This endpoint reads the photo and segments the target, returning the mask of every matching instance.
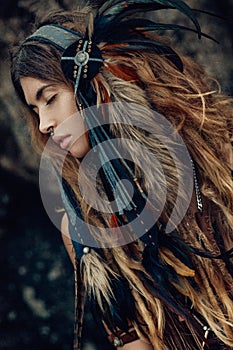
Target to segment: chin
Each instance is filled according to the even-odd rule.
[[[72,147],[70,151],[69,151],[72,156],[76,158],[82,159],[87,153],[89,151],[83,151],[83,152],[79,149],[73,149]]]
[[[73,151],[68,152],[75,158],[82,158],[85,156],[79,152]]]
[[[90,147],[89,143],[86,142],[86,138],[80,138],[73,144],[69,150],[70,153],[73,157],[78,158],[84,158],[87,153],[89,152],[90,148]]]

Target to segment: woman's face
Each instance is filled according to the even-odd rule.
[[[23,77],[21,80],[22,89],[23,89],[26,101],[30,109],[34,111],[38,115],[39,121],[39,131],[44,134],[49,134],[52,127],[54,132],[53,139],[59,146],[59,147],[68,151],[75,157],[80,158],[84,157],[90,148],[85,125],[80,115],[77,110],[73,88],[63,83],[58,83],[50,81],[37,79],[32,77]]]

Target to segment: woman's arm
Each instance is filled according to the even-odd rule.
[[[65,213],[61,221],[61,232],[63,241],[68,254],[74,267],[75,267],[75,254],[72,243],[70,238],[69,229],[69,223],[67,214]]]

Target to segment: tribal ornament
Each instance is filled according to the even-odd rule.
[[[26,42],[35,40],[51,44],[58,48],[62,53],[61,66],[66,77],[74,81],[75,93],[78,93],[78,89],[82,90],[82,84],[85,80],[89,81],[95,77],[103,63],[102,53],[98,46],[101,42],[105,42],[115,44],[125,44],[118,48],[114,45],[114,51],[136,52],[142,50],[151,50],[160,55],[165,55],[178,69],[182,71],[183,67],[182,61],[176,52],[168,46],[158,41],[147,39],[144,34],[150,32],[172,30],[188,30],[198,34],[198,37],[204,36],[209,38],[211,37],[201,32],[200,26],[192,10],[186,3],[181,0],[166,1],[162,0],[147,1],[143,0],[139,1],[120,1],[113,0],[105,2],[99,9],[94,19],[92,36],[90,38],[88,32],[84,36],[80,33],[62,26],[55,24],[44,25],[24,41]],[[137,17],[141,11],[147,12],[160,10],[162,9],[171,9],[180,11],[192,21],[195,27],[194,29],[180,25],[159,23],[147,19],[137,18],[131,19],[132,16]],[[94,104],[89,101],[90,105]]]
[[[103,63],[100,49],[89,40],[80,39],[77,46],[76,42],[68,47],[64,52],[61,59],[61,63],[62,69],[68,79],[73,80],[75,84],[74,89],[77,96],[78,88],[83,85],[83,80],[90,82],[91,79],[95,77]]]

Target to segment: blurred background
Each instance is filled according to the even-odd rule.
[[[72,349],[73,333],[74,301],[73,272],[71,264],[64,248],[60,234],[47,217],[41,201],[38,184],[38,172],[39,160],[31,148],[26,123],[11,84],[9,69],[9,49],[11,45],[23,39],[29,32],[36,15],[42,15],[53,8],[71,9],[76,7],[79,3],[74,0],[1,0],[0,7],[0,339],[0,350],[35,350],[44,349],[65,350]],[[206,39],[197,40],[194,34],[186,33],[169,33],[173,46],[183,53],[190,55],[206,69],[210,75],[218,80],[225,94],[233,95],[233,64],[232,60],[233,36],[233,5],[232,0],[186,0],[191,7],[215,13],[220,17],[215,17],[202,13],[197,14],[203,31],[218,40],[219,44]],[[83,350],[113,349],[105,339],[103,330],[98,327],[87,309],[85,320]],[[166,11],[166,21],[188,24],[183,17],[171,11]],[[164,13],[160,12],[158,20],[163,20]],[[95,1],[96,5],[105,1]]]

